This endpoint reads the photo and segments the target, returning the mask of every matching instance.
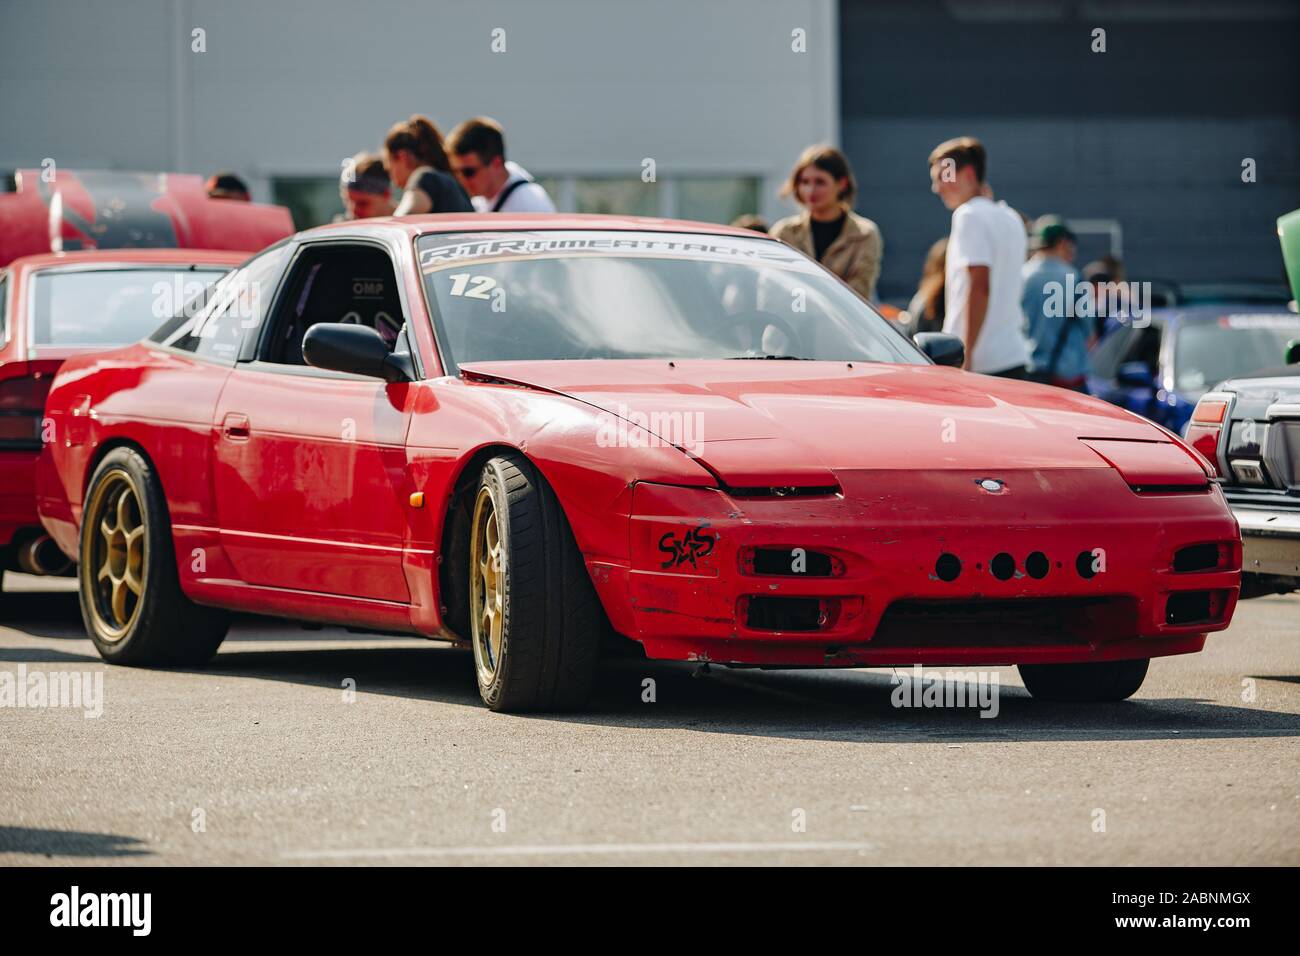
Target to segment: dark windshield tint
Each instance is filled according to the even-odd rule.
[[[805,257],[777,241],[719,236],[594,230],[430,235],[419,240],[421,266],[445,356],[456,365],[478,361],[557,359],[644,359],[792,358],[925,364],[922,354],[844,284]]]
[[[34,281],[34,300],[32,342],[39,345],[80,345],[109,346],[127,344],[145,337],[223,274],[223,269],[193,269],[179,264],[176,268],[158,267],[88,271],[38,273]]]

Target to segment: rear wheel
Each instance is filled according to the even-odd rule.
[[[497,711],[578,709],[586,702],[594,685],[599,646],[603,633],[603,613],[571,530],[554,493],[524,456],[508,453],[485,463],[475,495],[470,528],[469,570],[469,621],[478,687],[485,704]]]
[[[1130,697],[1140,688],[1148,671],[1149,659],[1089,663],[1037,665],[1023,664],[1017,667],[1026,688],[1036,699],[1051,701],[1096,702],[1118,701]]]
[[[88,486],[80,539],[79,591],[82,614],[88,634],[104,659],[117,664],[198,664],[214,655],[226,633],[229,621],[227,613],[192,603],[181,591],[165,499],[151,464],[136,450],[124,447],[110,451],[96,469]]]

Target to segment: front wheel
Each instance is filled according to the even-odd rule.
[[[95,470],[87,489],[80,536],[79,593],[82,615],[89,636],[104,659],[112,663],[132,665],[203,663],[214,654],[227,632],[229,617],[225,612],[194,604],[181,591],[166,502],[152,465],[135,449],[123,447],[110,451]]]
[[[1067,664],[1021,664],[1018,669],[1025,686],[1034,698],[1049,701],[1078,702],[1110,702],[1123,700],[1136,693],[1143,683],[1149,667],[1149,659]]]
[[[477,681],[483,701],[494,711],[562,710],[582,707],[594,686],[599,646],[603,633],[603,611],[567,521],[554,493],[524,455],[508,454],[490,459],[483,468],[472,508],[469,557],[469,621]]]

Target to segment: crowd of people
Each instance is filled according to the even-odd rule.
[[[339,184],[344,211],[337,219],[350,220],[382,216],[466,212],[554,213],[555,205],[542,186],[524,168],[507,158],[504,133],[499,123],[487,117],[475,117],[462,122],[444,137],[434,122],[425,116],[416,115],[391,127],[378,152],[362,151],[344,162]],[[221,171],[207,180],[208,196],[221,199],[250,200],[249,188],[235,173]],[[394,201],[393,186],[401,190],[401,200]]]
[[[1062,218],[1050,214],[1032,222],[994,195],[986,177],[987,153],[981,141],[969,136],[940,143],[929,155],[931,189],[952,213],[950,233],[933,244],[926,255],[916,295],[898,318],[906,333],[941,331],[961,337],[966,346],[965,368],[985,374],[1040,381],[1084,392],[1089,352],[1102,330],[1101,310],[1078,310],[1070,290],[1123,281],[1121,265],[1113,258],[1089,264],[1076,281],[1077,239]],[[556,207],[544,188],[522,167],[507,157],[503,128],[491,118],[477,117],[461,122],[445,138],[431,119],[418,115],[392,126],[378,152],[360,152],[345,163],[340,183],[344,219],[456,212],[554,212]],[[846,155],[830,145],[810,146],[798,159],[780,192],[803,208],[769,227],[757,215],[742,216],[732,224],[767,233],[798,249],[841,278],[866,301],[874,301],[883,254],[883,239],[877,223],[853,211],[858,186]],[[210,197],[249,200],[248,187],[233,173],[217,173],[207,182]],[[401,190],[401,200],[394,201],[393,186]]]
[[[940,331],[959,336],[966,346],[965,368],[985,374],[1038,381],[1085,392],[1089,353],[1104,329],[1106,310],[1101,306],[1080,308],[1075,288],[1098,303],[1105,302],[1099,291],[1124,281],[1122,264],[1110,255],[1076,272],[1077,238],[1061,217],[1047,214],[1032,222],[995,197],[986,177],[987,153],[981,141],[963,136],[940,144],[929,155],[931,189],[952,213],[950,233],[934,242],[925,256],[917,291],[898,320],[908,334]],[[874,298],[884,245],[878,225],[852,210],[857,185],[845,154],[830,146],[814,146],[800,155],[783,190],[802,207],[802,212],[775,223],[770,232],[820,262],[869,301]],[[746,215],[732,224],[768,232],[762,220]]]

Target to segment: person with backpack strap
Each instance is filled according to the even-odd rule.
[[[1028,336],[1032,344],[1031,368],[1028,377],[1035,381],[1086,393],[1090,333],[1086,319],[1078,314],[1076,297],[1086,286],[1076,284],[1073,262],[1077,251],[1077,239],[1060,216],[1042,216],[1035,224],[1034,253],[1024,266],[1021,305],[1026,317]]]
[[[504,135],[500,124],[488,117],[476,117],[460,123],[447,137],[447,146],[453,168],[459,180],[473,199],[475,209],[481,212],[552,213],[557,210],[545,189],[517,164],[506,159]]]

